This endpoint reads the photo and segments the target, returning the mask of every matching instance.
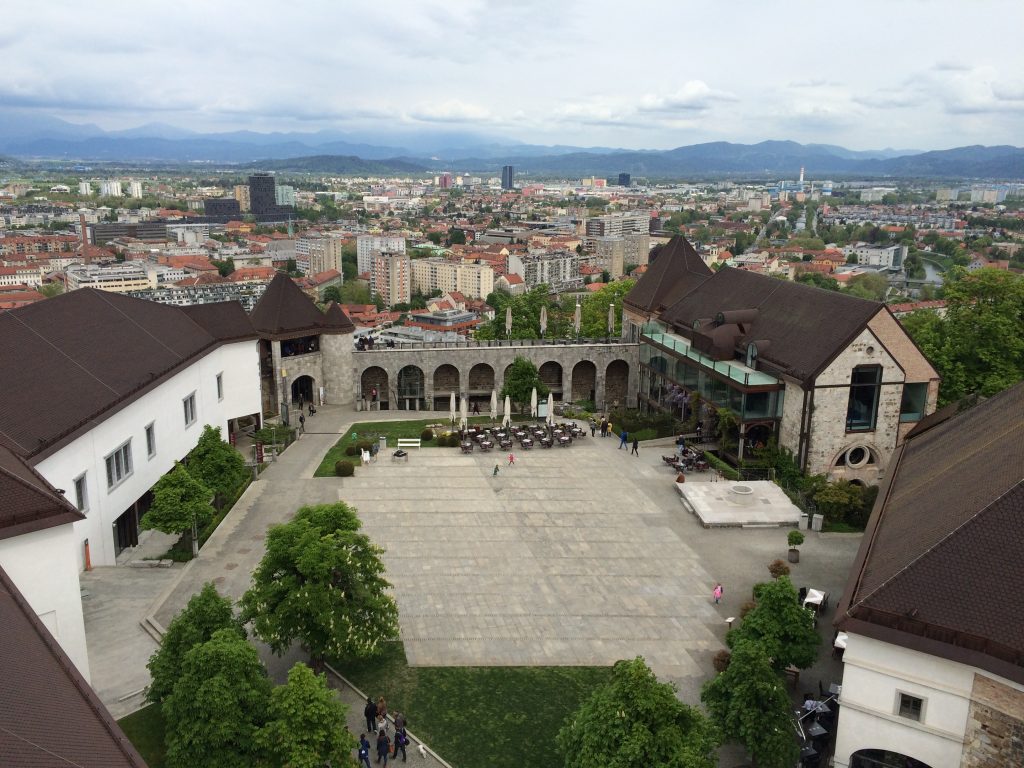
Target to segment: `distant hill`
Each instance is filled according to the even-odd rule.
[[[353,156],[331,155],[317,155],[279,160],[266,160],[254,163],[253,167],[266,170],[337,174],[371,174],[402,173],[419,174],[428,170],[423,165],[403,159],[396,158],[377,160],[368,160]]]

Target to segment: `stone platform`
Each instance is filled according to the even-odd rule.
[[[799,524],[801,512],[789,499],[779,486],[769,481],[725,481],[721,482],[701,483],[686,482],[676,484],[683,505],[697,516],[705,527],[784,526],[795,526]]]

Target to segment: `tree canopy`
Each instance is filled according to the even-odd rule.
[[[610,304],[615,303],[615,329],[612,335],[616,337],[621,336],[622,310],[623,297],[636,285],[636,280],[624,280],[610,283],[592,294],[585,297],[581,303],[581,328],[580,335],[584,338],[599,338],[608,335],[608,312]]]
[[[188,454],[188,472],[207,488],[215,493],[220,504],[235,493],[248,474],[244,458],[233,446],[221,439],[221,428],[206,424],[195,448]]]
[[[838,291],[839,287],[838,281],[831,277],[818,272],[802,271],[798,271],[795,281],[827,290]]]
[[[325,676],[315,674],[306,664],[298,663],[289,670],[287,683],[271,691],[268,709],[269,720],[259,735],[259,742],[271,766],[283,768],[322,768],[326,763],[333,766],[349,765],[351,751],[358,743],[346,726],[347,708],[328,687]]]
[[[517,357],[506,371],[504,385],[500,393],[500,397],[509,397],[515,408],[516,405],[523,406],[530,402],[533,388],[537,390],[538,398],[547,397],[548,389],[540,379],[537,367],[530,361],[522,357]]]
[[[152,681],[146,692],[147,701],[159,702],[171,693],[174,684],[181,674],[185,654],[194,647],[208,641],[216,631],[223,629],[233,630],[244,640],[246,634],[241,622],[234,617],[231,600],[220,595],[212,583],[207,583],[200,592],[194,595],[183,610],[172,620],[165,633],[158,649],[150,658],[147,667],[150,672]]]
[[[181,674],[163,703],[162,710],[166,725],[167,763],[172,768],[190,768],[201,765],[215,765],[221,768],[246,768],[259,763],[258,734],[265,723],[271,686],[255,648],[233,629],[220,629],[209,640],[185,652]]]
[[[176,462],[174,468],[159,479],[153,488],[153,503],[141,520],[142,529],[155,529],[168,534],[181,533],[196,528],[211,517],[213,510],[210,504],[213,495],[212,491],[190,474],[182,464]]]
[[[566,768],[590,768],[595,765],[613,768],[646,768],[653,765],[674,768],[712,768],[718,764],[715,750],[719,742],[717,730],[701,712],[679,701],[671,684],[659,682],[641,657],[616,662],[609,682],[596,690],[558,734],[556,740],[559,752],[564,756]]]
[[[872,273],[863,273],[850,279],[847,286],[847,292],[857,297],[877,301],[884,301],[889,283],[883,275]]]
[[[746,639],[755,642],[765,651],[776,671],[791,665],[801,668],[810,667],[816,660],[820,638],[815,629],[812,615],[800,605],[797,593],[788,576],[783,576],[770,582],[756,585],[754,591],[756,605],[742,620],[738,628],[730,630],[727,636],[727,642],[732,649]]]
[[[757,641],[744,639],[733,646],[728,667],[719,675],[705,684],[702,690],[701,699],[711,716],[726,738],[743,744],[759,768],[789,768],[797,763],[800,749],[792,726],[789,695],[779,675],[773,668],[768,655]]]
[[[396,605],[388,591],[391,585],[383,578],[384,566],[380,559],[381,549],[358,531],[360,524],[353,510],[341,501],[334,504],[307,506],[300,509],[292,521],[270,528],[266,542],[266,552],[253,576],[252,585],[240,601],[243,621],[252,621],[255,633],[280,655],[296,640],[306,645],[316,666],[327,656],[346,658],[364,658],[379,653],[381,643],[398,637],[398,614]]]

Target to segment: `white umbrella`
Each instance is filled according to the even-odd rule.
[[[539,324],[540,326],[540,334],[542,338],[545,334],[547,327],[548,320],[546,306],[541,307]]]
[[[508,306],[506,311],[505,326],[506,336],[510,338],[512,327],[512,313],[511,306]]]
[[[578,300],[575,307],[574,316],[574,326],[576,335],[579,336],[580,332],[581,324],[581,305]]]
[[[532,390],[531,399],[530,414],[533,418],[537,416],[538,406],[538,399],[537,390],[535,386]]]
[[[497,416],[497,411],[498,407],[497,402],[497,395],[496,390],[492,389],[491,399],[490,416],[492,422],[496,420]]]
[[[614,334],[615,326],[615,307],[614,303],[610,303],[609,307],[608,318],[608,332],[609,336]]]
[[[553,411],[553,393],[549,392],[548,398],[547,409],[547,422],[550,426],[554,424]]]
[[[460,407],[461,417],[461,425],[464,430],[468,423],[468,397],[464,396],[461,399]]]
[[[454,424],[456,416],[456,397],[454,391],[450,393],[450,422]]]
[[[510,398],[507,394],[504,401],[504,414],[502,423],[507,428],[510,424],[511,405]]]

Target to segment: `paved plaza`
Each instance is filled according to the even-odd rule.
[[[360,414],[327,405],[306,423],[309,430],[254,482],[193,563],[171,569],[107,568],[82,576],[93,684],[117,717],[141,706],[140,690],[149,682],[144,664],[157,645],[138,624],[146,616],[164,628],[207,580],[235,600],[243,593],[262,554],[267,527],[286,520],[303,504],[343,500],[357,508],[367,534],[385,549],[384,559],[400,610],[401,636],[412,665],[606,665],[641,654],[662,678],[676,682],[685,701],[697,703],[700,684],[712,675],[711,655],[723,646],[728,617],[737,615],[755,583],[768,579],[767,563],[786,556],[786,529],[704,528],[680,501],[673,472],[659,456],[672,450],[671,440],[642,444],[637,458],[613,438],[587,437],[568,448],[517,450],[515,466],[507,466],[507,451],[463,455],[456,448],[413,450],[408,462],[393,462],[389,451],[348,479],[312,477],[325,452]],[[859,535],[809,534],[793,574],[794,584],[830,590],[835,606],[859,542]],[[809,690],[839,674],[824,645],[821,664],[800,682]],[[373,420],[448,416],[446,414],[372,413]],[[263,651],[273,677],[282,679],[288,666]],[[726,587],[722,605],[714,605],[710,592],[718,580]],[[830,615],[819,626],[824,640],[831,639]],[[687,482],[713,482],[711,473],[688,476]]]

